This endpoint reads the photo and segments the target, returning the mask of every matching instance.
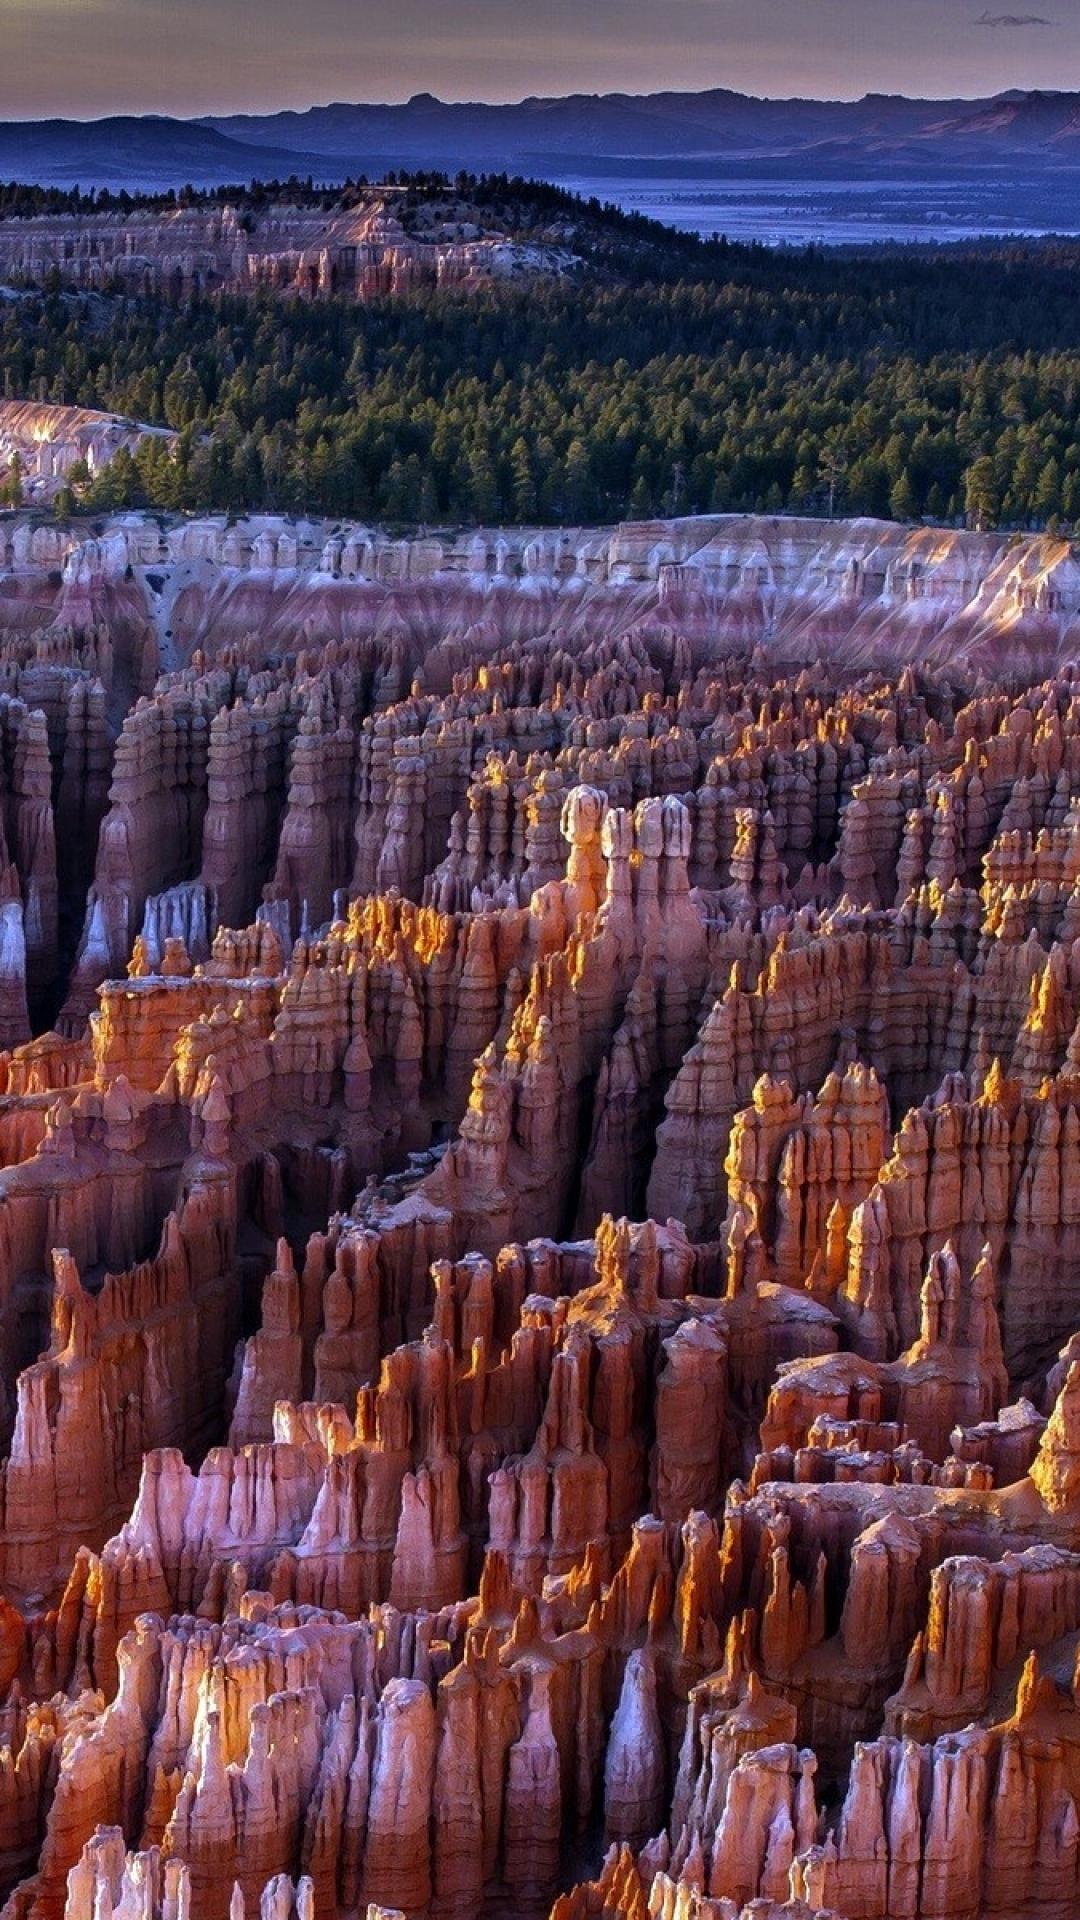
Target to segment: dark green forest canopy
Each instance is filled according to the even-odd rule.
[[[595,208],[589,269],[573,280],[381,299],[366,305],[216,295],[176,308],[158,300],[32,292],[0,302],[0,377],[5,395],[114,410],[180,431],[177,457],[151,440],[80,492],[86,505],[228,510],[260,507],[413,522],[598,521],[622,516],[712,510],[829,510],[1026,528],[1080,523],[1080,247],[1071,242],[857,256],[696,243],[645,222],[615,221]],[[530,220],[555,220],[568,199],[551,189],[552,203],[531,202]]]

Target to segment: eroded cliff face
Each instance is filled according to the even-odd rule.
[[[104,213],[50,214],[0,219],[0,279],[37,285],[53,282],[82,291],[119,290],[180,300],[199,293],[269,291],[311,300],[336,295],[360,300],[420,288],[468,288],[522,276],[563,275],[581,265],[564,238],[523,242],[468,206],[414,209],[408,231],[402,223],[397,189],[371,188],[355,206],[331,209],[280,202],[246,209],[234,204]]]
[[[154,630],[163,663],[172,668],[253,640],[253,660],[333,639],[381,641],[384,672],[407,676],[382,695],[400,699],[418,668],[428,689],[444,693],[458,668],[494,661],[542,639],[551,648],[630,636],[656,651],[684,642],[678,671],[687,675],[761,644],[784,670],[823,661],[848,669],[901,670],[906,663],[1022,681],[1067,666],[1077,654],[1080,631],[1080,563],[1066,538],[903,527],[893,523],[722,515],[594,529],[468,531],[395,539],[364,525],[257,517],[185,519],[130,514],[62,528],[11,515],[0,520],[0,561],[7,628],[85,625],[99,615],[128,622],[136,609]]]
[[[688,523],[583,536],[387,542],[358,530],[275,524],[167,527],[128,519],[67,550],[60,530],[5,523],[0,714],[0,1882],[6,1920],[331,1920],[623,1915],[646,1920],[1066,1920],[1080,1897],[1080,685],[1070,666],[1072,560],[1061,545],[782,523]]]
[[[6,476],[17,459],[23,498],[32,503],[53,501],[77,463],[83,463],[92,476],[108,465],[121,449],[133,451],[147,435],[169,445],[175,438],[167,429],[145,426],[121,416],[80,407],[43,404],[27,401],[1,400],[0,405],[0,474]]]

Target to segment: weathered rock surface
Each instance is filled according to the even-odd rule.
[[[130,294],[155,292],[177,300],[210,291],[249,292],[260,288],[309,299],[345,294],[359,300],[423,287],[467,287],[522,274],[559,274],[575,263],[566,245],[517,242],[510,233],[447,222],[406,232],[395,208],[393,189],[372,189],[353,206],[332,209],[276,202],[261,211],[227,203],[162,210],[63,215],[49,214],[0,220],[0,278],[49,282],[88,291],[121,287]]]
[[[146,435],[170,445],[175,437],[165,428],[147,426],[120,416],[87,408],[0,399],[0,471],[6,472],[17,457],[23,498],[29,503],[49,502],[55,497],[76,465],[85,466],[91,476],[101,471],[121,449],[132,451]],[[4,241],[0,237],[0,251],[4,251]]]
[[[110,521],[91,542],[17,515],[0,528],[0,1887],[7,1920],[517,1920],[1066,1920],[1080,1900],[1080,689],[1073,669],[1080,590],[1064,543],[724,519],[583,535],[438,536],[410,543],[312,524]]]

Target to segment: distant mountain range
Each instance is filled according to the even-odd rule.
[[[1080,167],[1080,92],[1011,92],[976,100],[913,100],[902,96],[868,95],[859,101],[771,100],[717,89],[696,93],[610,94],[527,99],[515,104],[447,103],[422,93],[403,105],[336,104],[295,112],[184,120],[166,117],[117,117],[95,121],[0,122],[0,178],[47,184],[141,188],[212,184],[301,173],[329,183],[360,173],[378,177],[392,168],[505,171],[563,180],[636,174],[725,178],[745,173],[821,179],[852,173],[869,177],[899,172],[1067,175]]]
[[[231,138],[206,125],[165,117],[117,116],[90,122],[55,119],[30,122],[0,122],[0,179],[47,186],[141,190],[165,189],[190,184],[201,187],[312,172],[326,181],[340,180],[349,169],[323,155],[303,155]]]
[[[398,164],[523,167],[540,163],[684,162],[757,163],[763,158],[779,160],[904,162],[937,167],[944,163],[980,164],[1027,154],[1043,165],[1062,158],[1080,160],[1080,93],[1041,94],[1016,92],[981,100],[923,101],[874,94],[856,102],[761,99],[722,89],[696,93],[573,95],[562,98],[532,98],[513,105],[445,103],[426,93],[399,107],[333,105],[301,113],[215,118],[201,123],[234,140],[332,156],[352,163],[369,151],[399,155]]]

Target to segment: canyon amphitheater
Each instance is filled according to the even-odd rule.
[[[608,1920],[1070,1920],[1080,1905],[1080,572],[1068,542],[856,523],[718,518],[587,531],[439,534],[402,541],[356,525],[125,516],[64,527],[21,512],[0,517],[0,1887],[3,1920]]]

